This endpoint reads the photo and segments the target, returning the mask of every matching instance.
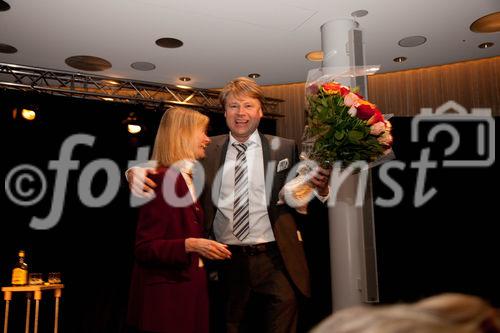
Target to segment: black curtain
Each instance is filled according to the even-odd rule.
[[[460,292],[479,296],[500,307],[500,290],[497,286],[500,276],[495,266],[500,248],[499,236],[500,232],[497,190],[500,170],[497,161],[490,166],[464,167],[449,167],[443,162],[454,160],[473,161],[488,160],[490,146],[495,150],[495,142],[487,137],[492,130],[498,133],[498,118],[493,118],[493,126],[483,119],[473,119],[469,121],[447,121],[441,120],[420,122],[419,126],[412,128],[413,117],[398,117],[390,119],[394,126],[394,148],[396,159],[405,167],[389,169],[388,175],[402,188],[402,199],[396,206],[386,207],[375,204],[375,217],[380,293],[382,303],[388,303],[404,301],[409,302],[431,295],[444,292]],[[426,170],[424,188],[425,192],[435,189],[435,194],[420,206],[414,201],[418,196],[417,185],[419,175],[415,164],[422,160],[427,148],[429,152],[428,160],[435,165]],[[374,198],[391,199],[395,193],[380,176],[380,168],[375,168],[373,172],[374,178]],[[459,144],[455,152],[445,150],[452,144],[452,136],[445,131],[438,133],[433,143],[427,140],[427,135],[437,126],[449,126],[457,131]],[[486,135],[484,150],[478,144],[478,132]],[[412,130],[419,130],[418,142],[411,142]],[[479,126],[485,131],[478,130]]]

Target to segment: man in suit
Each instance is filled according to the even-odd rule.
[[[242,76],[228,83],[219,94],[230,134],[212,137],[203,164],[205,175],[205,185],[202,200],[206,218],[205,229],[208,235],[229,246],[233,258],[222,264],[221,281],[227,294],[225,318],[227,333],[244,332],[249,328],[244,324],[253,321],[246,318],[248,305],[255,297],[260,300],[262,315],[252,320],[263,321],[266,331],[277,333],[295,333],[297,326],[297,295],[310,296],[309,272],[302,243],[302,238],[297,221],[308,217],[302,216],[285,204],[278,204],[280,191],[284,186],[289,172],[298,161],[297,149],[293,140],[261,134],[257,129],[263,112],[265,98],[262,89],[254,81]],[[318,168],[310,180],[315,187],[315,197],[309,204],[309,210],[326,209],[324,204],[329,194],[329,171]],[[155,186],[149,180],[134,182],[132,178],[140,178],[129,174],[129,181],[134,194],[149,190],[149,186]]]

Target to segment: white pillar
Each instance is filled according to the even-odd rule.
[[[330,202],[329,215],[330,249],[331,263],[332,296],[333,311],[370,301],[366,296],[369,294],[366,289],[367,284],[366,273],[365,242],[366,228],[372,226],[371,214],[366,214],[367,207],[355,207],[358,182],[360,178],[358,175],[352,175],[345,180],[340,189],[333,207]],[[321,33],[322,49],[324,56],[322,67],[325,74],[328,74],[327,67],[352,67],[356,65],[350,53],[354,52],[355,44],[348,36],[353,36],[351,29],[358,27],[352,18],[338,18],[321,25]],[[345,85],[353,86],[355,81],[349,78],[338,78],[337,81]],[[368,224],[364,220],[365,215],[370,220]],[[369,209],[371,209],[371,194],[369,200]],[[371,191],[371,186],[367,187]]]
[[[322,67],[342,67],[344,66],[348,67],[351,65],[349,55],[347,54],[347,50],[349,31],[353,28],[355,28],[355,21],[351,18],[340,18],[324,23],[321,27],[321,40],[323,55]]]

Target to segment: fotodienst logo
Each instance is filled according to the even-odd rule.
[[[374,197],[374,204],[381,207],[394,207],[401,202],[406,192],[413,190],[413,206],[421,207],[433,198],[438,190],[426,181],[428,173],[436,168],[488,168],[495,162],[495,122],[490,108],[473,108],[469,111],[454,101],[448,101],[434,110],[425,107],[411,120],[411,143],[417,143],[420,150],[418,159],[407,162],[398,160],[396,156],[385,161],[376,169],[378,179],[392,192],[392,197]],[[30,228],[38,230],[46,230],[56,226],[62,215],[66,196],[76,195],[82,204],[90,208],[103,207],[107,205],[117,196],[121,182],[125,181],[125,170],[121,170],[115,161],[108,159],[97,159],[82,166],[79,160],[72,157],[76,146],[83,145],[91,149],[95,141],[95,136],[80,133],[69,136],[61,145],[58,159],[48,161],[46,171],[31,164],[20,164],[10,170],[5,177],[5,192],[12,203],[22,207],[36,206],[46,195],[48,190],[52,190],[49,213],[45,217],[33,216],[30,222]],[[334,207],[338,199],[339,187],[354,173],[359,174],[355,206],[363,206],[370,167],[367,162],[359,161],[346,168],[342,168],[340,163],[335,163],[331,172],[330,183],[330,193],[327,203],[329,207]],[[268,161],[265,178],[265,188],[267,194],[271,193],[275,176],[284,172],[290,182],[296,175],[301,165],[281,161]],[[197,198],[203,190],[212,195],[213,205],[224,204],[224,200],[218,197],[223,174],[223,167],[217,172],[212,189],[203,189],[205,174],[200,163],[195,163],[198,170],[194,175],[194,180]],[[394,169],[402,171],[407,168],[416,169],[415,189],[404,188],[388,173]],[[127,163],[129,168],[140,165],[152,167],[149,163],[150,147],[138,147],[136,159]],[[165,200],[174,205],[187,205],[192,201],[177,197],[175,191],[168,187],[163,189]],[[91,191],[91,185],[98,172],[104,172],[106,176],[106,183],[103,190],[96,194]],[[430,156],[435,142],[444,136],[449,144],[443,151],[443,156]],[[78,172],[77,193],[68,193],[69,172]],[[154,197],[140,198],[130,194],[130,207],[138,207]],[[54,183],[50,185],[45,174],[47,170],[55,172]],[[266,195],[266,205],[274,205],[279,203],[270,201],[270,195]],[[279,149],[273,142],[270,149]]]

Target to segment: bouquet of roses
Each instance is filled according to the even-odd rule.
[[[308,86],[306,93],[308,104],[307,124],[304,133],[304,143],[312,144],[308,158],[314,160],[322,167],[330,167],[336,162],[342,163],[344,167],[355,161],[373,162],[390,152],[393,139],[391,133],[391,124],[376,106],[365,99],[355,91],[334,81],[321,84],[312,84]]]
[[[374,104],[364,99],[357,91],[332,80],[324,82],[307,83],[306,96],[308,104],[307,115],[307,123],[304,130],[301,157],[304,162],[302,167],[298,169],[299,176],[287,183],[282,191],[282,195],[289,205],[304,210],[313,194],[313,189],[307,180],[307,176],[316,164],[326,169],[338,164],[343,169],[348,167],[352,162],[363,161],[365,166],[370,167],[382,161],[384,157],[391,155],[393,139],[391,133],[391,123]]]

